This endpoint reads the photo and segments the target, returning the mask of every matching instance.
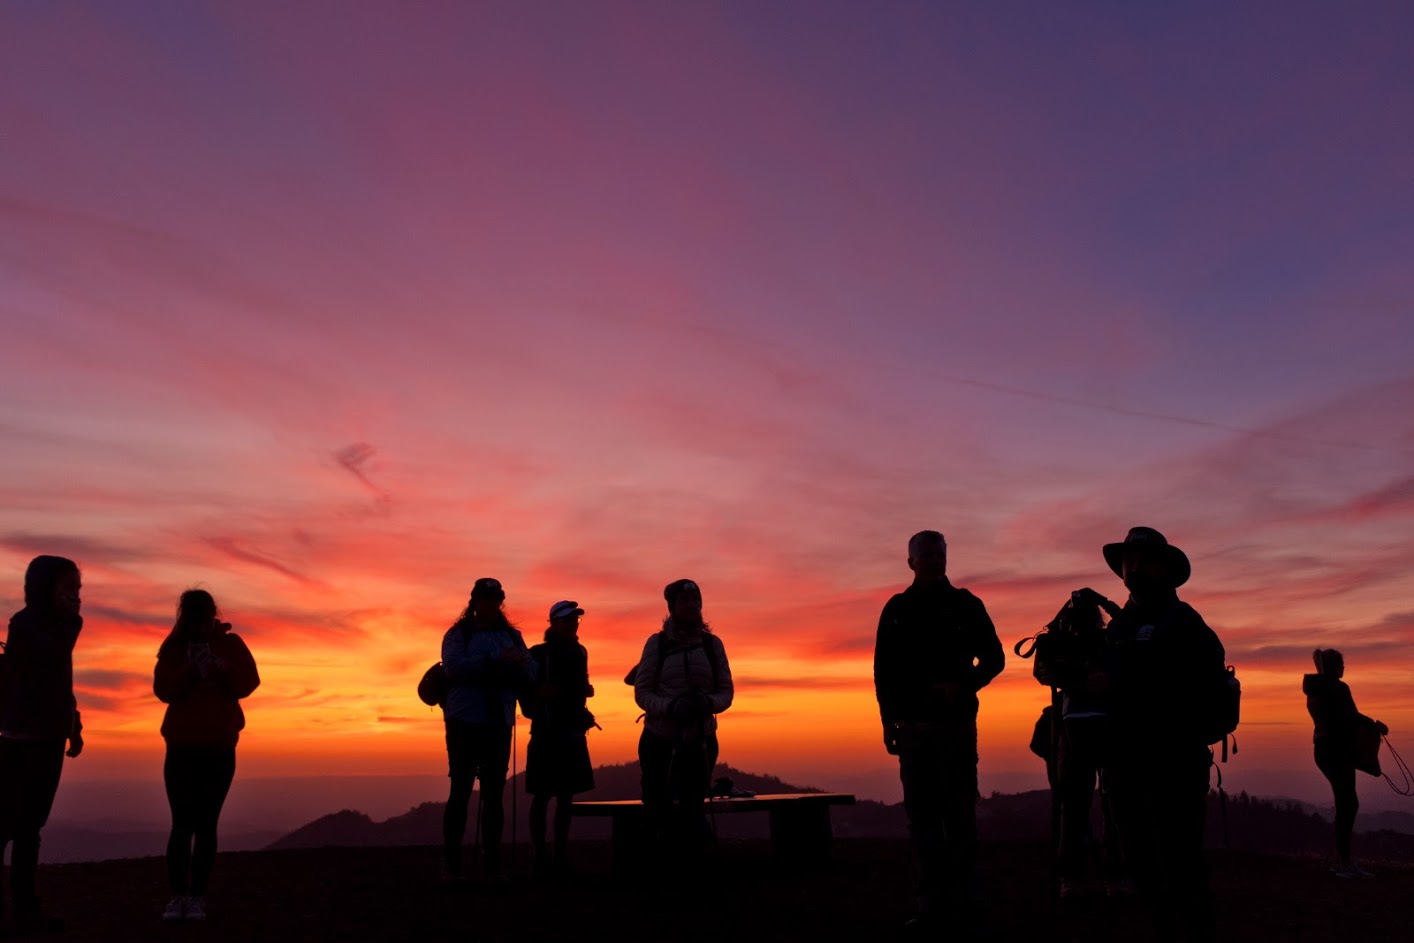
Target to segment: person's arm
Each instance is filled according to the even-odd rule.
[[[704,637],[704,652],[709,658],[713,655],[707,648],[715,642],[717,663],[716,689],[708,694],[707,699],[710,713],[715,714],[726,711],[732,704],[734,697],[734,683],[724,645],[719,638],[710,635]]]
[[[875,691],[882,722],[886,728],[901,719],[900,675],[899,667],[902,656],[900,649],[900,630],[896,604],[891,600],[882,610],[877,629],[873,668]]]
[[[981,600],[969,594],[974,610],[972,615],[973,647],[971,654],[977,663],[972,670],[970,681],[973,692],[979,691],[986,686],[1003,670],[1005,663],[1004,649],[997,634],[995,627]]]
[[[226,634],[220,640],[221,654],[219,676],[223,685],[231,696],[237,699],[248,697],[261,684],[255,661],[252,654],[242,639],[235,634]]]
[[[176,645],[164,652],[160,652],[154,671],[154,681],[153,688],[155,696],[164,703],[175,703],[185,698],[199,679],[199,674],[187,656],[185,646]]]
[[[646,641],[639,663],[634,686],[635,700],[639,707],[651,717],[662,717],[667,715],[673,699],[657,692],[662,664],[659,654],[659,647],[661,643],[661,633],[656,633]]]

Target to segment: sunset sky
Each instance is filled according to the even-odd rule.
[[[1218,632],[1244,684],[1240,758],[1224,773],[1228,787],[1322,797],[1299,680],[1316,645],[1343,648],[1356,701],[1414,747],[1414,7],[1407,3],[965,4],[902,3],[94,3],[0,7],[0,604],[18,609],[24,563],[37,552],[68,554],[83,567],[85,627],[74,660],[89,749],[65,777],[160,778],[160,716],[150,670],[182,589],[207,587],[255,653],[265,683],[248,702],[241,775],[442,773],[441,719],[413,691],[478,576],[503,580],[510,612],[533,644],[555,599],[580,601],[600,723],[590,748],[600,764],[634,757],[638,712],[621,678],[664,613],[663,584],[691,576],[730,655],[739,694],[721,729],[725,763],[891,798],[898,783],[880,741],[870,664],[879,608],[908,582],[906,538],[925,526],[948,535],[952,579],[984,598],[1009,652],[1081,585],[1124,599],[1099,550],[1141,522],[1164,531],[1194,562],[1185,596]],[[981,700],[983,786],[1043,772],[1024,746],[1046,692],[1015,657]]]

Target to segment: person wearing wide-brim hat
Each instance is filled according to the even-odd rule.
[[[1102,558],[1130,592],[1122,609],[1095,594],[1114,616],[1105,633],[1101,673],[1091,681],[1110,713],[1115,737],[1103,778],[1114,805],[1127,863],[1146,898],[1160,933],[1195,939],[1211,939],[1215,933],[1203,844],[1211,755],[1205,714],[1209,690],[1225,676],[1225,651],[1220,640],[1195,609],[1180,600],[1176,590],[1190,579],[1192,569],[1188,556],[1152,527],[1132,527],[1123,541],[1103,545]]]

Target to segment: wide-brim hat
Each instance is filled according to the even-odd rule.
[[[1122,562],[1126,550],[1138,549],[1159,556],[1174,588],[1184,584],[1191,576],[1191,564],[1186,554],[1178,548],[1168,543],[1164,535],[1153,528],[1138,526],[1130,529],[1124,541],[1104,545],[1102,549],[1104,559],[1114,573],[1123,578]]]

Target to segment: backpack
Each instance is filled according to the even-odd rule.
[[[1234,667],[1228,664],[1218,678],[1211,682],[1202,704],[1202,731],[1205,743],[1222,745],[1222,761],[1226,763],[1229,753],[1229,741],[1231,741],[1231,754],[1237,754],[1237,742],[1234,733],[1240,722],[1240,708],[1241,686]]]
[[[440,660],[428,668],[417,685],[417,694],[420,700],[429,706],[445,707],[450,688],[450,684],[443,665]]]
[[[719,661],[722,651],[721,641],[709,633],[704,633],[701,645],[707,657],[712,675],[713,692],[718,688],[720,674]],[[660,675],[664,662],[671,653],[664,643],[666,639],[666,630],[661,630],[657,633],[659,641],[657,652],[657,670]],[[639,664],[635,664],[624,677],[624,684],[635,685]],[[674,650],[678,652],[693,649],[694,644]],[[715,644],[709,643],[709,639],[715,640]]]

